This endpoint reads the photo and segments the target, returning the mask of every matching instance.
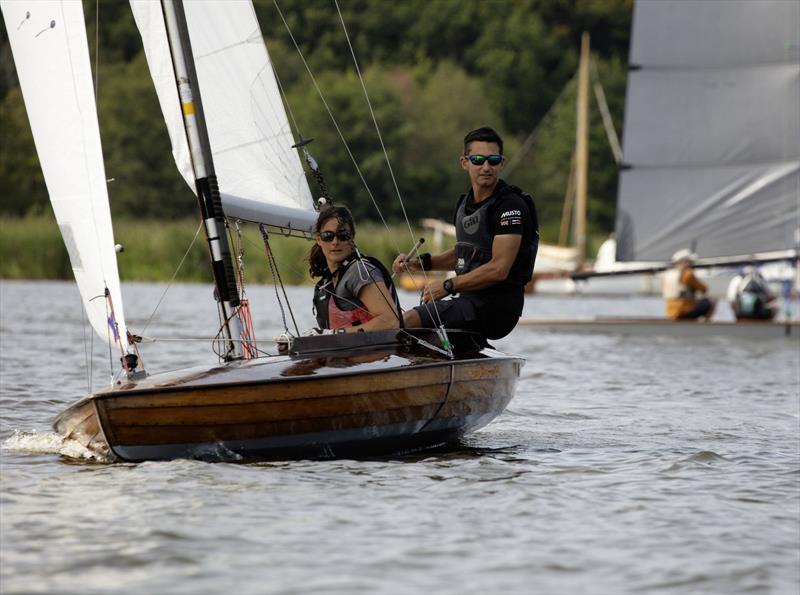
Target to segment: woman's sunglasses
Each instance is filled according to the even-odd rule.
[[[501,164],[503,160],[503,156],[498,154],[485,156],[486,155],[464,155],[473,165],[478,166],[482,166],[486,161],[491,166],[497,166]]]
[[[352,239],[352,233],[348,230],[337,230],[336,232],[332,231],[324,231],[319,233],[320,240],[327,243],[333,241],[334,238],[336,238],[340,241],[344,242]]]

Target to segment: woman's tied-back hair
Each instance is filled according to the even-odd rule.
[[[355,237],[356,231],[354,220],[352,215],[346,207],[330,205],[324,208],[320,211],[315,225],[315,233],[318,234],[327,221],[334,218],[338,219],[338,224],[337,229],[345,227],[350,229],[352,239]],[[309,272],[311,277],[320,277],[330,274],[323,251],[315,241],[308,256],[309,265]]]
[[[489,127],[482,127],[469,132],[464,139],[464,155],[467,155],[469,151],[469,145],[471,142],[478,141],[496,143],[499,147],[499,153],[503,155],[503,141],[499,134],[493,129]]]

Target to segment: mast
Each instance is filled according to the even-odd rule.
[[[226,346],[225,360],[238,359],[243,357],[241,345],[238,340],[242,333],[241,324],[236,314],[240,302],[235,277],[231,255],[225,231],[225,219],[213,163],[207,129],[204,117],[192,52],[184,11],[183,0],[162,0],[161,2],[175,77],[183,115],[183,121],[190,152],[195,181],[197,199],[207,238],[217,298],[219,302],[222,318],[222,331]]]
[[[575,185],[576,189],[575,243],[578,253],[577,268],[581,269],[585,261],[586,247],[586,226],[588,155],[588,110],[589,88],[589,63],[590,37],[588,32],[583,32],[582,36],[579,68],[577,113]]]

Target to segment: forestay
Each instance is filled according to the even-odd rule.
[[[800,228],[800,2],[774,1],[745,2],[737,0],[680,0],[640,1],[635,5],[624,129],[624,163],[631,168],[621,171],[616,228],[618,260],[666,260],[679,248],[693,248],[701,257],[734,256],[794,248]]]
[[[107,287],[113,302],[122,349],[127,349],[127,340],[101,144],[82,3],[58,0],[0,0],[2,11],[31,128],[52,206],[66,246],[85,310],[94,329],[103,339],[113,340],[113,331],[108,322],[108,303],[104,296]]]
[[[262,35],[250,0],[210,0],[183,3],[189,31],[215,169],[226,215],[285,228],[310,231],[316,218],[312,199],[294,141]],[[168,129],[177,167],[194,192],[194,179],[167,41],[160,2],[152,0],[131,0],[132,11],[142,37],[147,60]]]

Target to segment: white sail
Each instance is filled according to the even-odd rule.
[[[316,218],[311,195],[297,151],[272,68],[251,1],[247,0],[194,0],[183,3],[189,31],[210,143],[224,210],[228,216],[299,230],[310,231]],[[191,188],[195,190],[190,153],[187,145],[161,8],[159,0],[130,0],[134,16],[142,37],[146,56],[170,137],[177,167]]]
[[[83,303],[93,328],[103,338],[113,342],[113,332],[108,321],[110,313],[104,295],[107,287],[113,303],[121,345],[127,350],[127,340],[99,129],[82,3],[68,0],[0,0],[3,15],[34,140],[54,212],[64,240]]]
[[[618,260],[666,260],[679,248],[691,248],[702,257],[735,256],[795,248],[800,227],[800,2],[776,0],[743,1],[737,0],[637,0],[634,12],[624,131],[624,164],[620,177],[616,231]]]

